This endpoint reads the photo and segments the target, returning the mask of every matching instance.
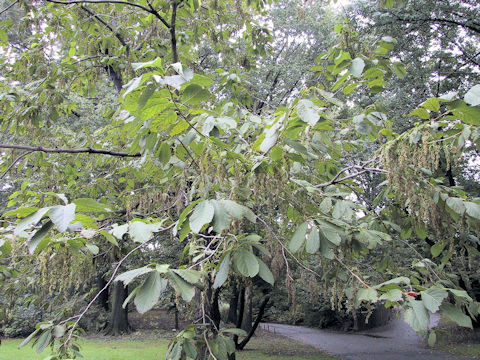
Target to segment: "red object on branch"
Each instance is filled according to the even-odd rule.
[[[409,292],[405,292],[406,295],[413,297],[417,297],[419,294],[416,292],[411,291]]]

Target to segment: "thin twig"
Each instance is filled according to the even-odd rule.
[[[207,335],[206,337],[206,332],[204,332],[204,337],[207,348],[210,354],[213,358],[213,360],[218,360],[213,353],[208,342]]]
[[[7,11],[12,7],[20,1],[18,0],[15,1],[9,5],[4,9],[0,11],[0,15],[1,15]]]
[[[5,171],[0,177],[0,180],[4,178],[6,175],[16,163],[18,163],[21,159],[27,155],[32,153],[34,151],[27,151],[16,158]]]
[[[343,262],[335,255],[335,259],[343,266],[363,285],[368,288],[371,288],[371,286],[370,286],[360,278],[360,276],[356,274]]]

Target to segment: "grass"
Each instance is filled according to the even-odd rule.
[[[125,336],[120,338],[100,337],[83,341],[81,352],[85,360],[141,360],[164,359],[167,348],[168,340],[164,337],[160,338],[150,335],[143,336],[134,333],[133,336]],[[245,350],[237,355],[237,360],[332,360],[337,359],[321,352],[307,345],[262,331],[259,335],[252,339]],[[2,340],[0,348],[0,360],[41,360],[49,355],[48,349],[41,354],[37,354],[33,348],[28,345],[18,350],[17,346],[21,343],[21,339]],[[142,336],[147,340],[141,340]]]

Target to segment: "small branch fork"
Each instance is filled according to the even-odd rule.
[[[133,153],[115,151],[111,150],[91,148],[78,148],[74,149],[56,148],[50,148],[38,146],[39,147],[30,146],[26,145],[6,144],[0,144],[0,149],[14,149],[27,150],[29,153],[34,152],[57,153],[69,153],[76,154],[80,153],[97,154],[101,154],[119,157],[141,157],[140,153]],[[23,155],[24,157],[27,153]]]
[[[377,167],[369,167],[368,165],[376,160],[376,158],[359,165],[352,165],[340,170],[330,181],[315,185],[315,188],[319,188],[326,187],[333,184],[340,183],[349,179],[354,178],[362,174],[369,172],[376,172],[386,174],[388,174],[388,171]],[[349,171],[354,169],[358,171],[346,176],[341,177],[342,174]]]

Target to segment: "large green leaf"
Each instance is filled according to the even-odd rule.
[[[268,283],[273,286],[274,284],[274,277],[271,271],[268,267],[262,260],[257,257],[257,261],[259,265],[259,270],[258,274],[262,279]]]
[[[443,301],[448,295],[447,291],[441,289],[435,288],[431,288],[429,289],[421,292],[422,301],[425,306],[431,313],[435,313],[439,310],[439,306],[441,305]]]
[[[215,213],[215,209],[209,200],[204,200],[197,205],[194,209],[189,219],[190,229],[195,233],[199,233],[205,224],[209,224],[213,218]]]
[[[365,62],[362,58],[358,58],[358,57],[353,60],[352,61],[350,70],[352,75],[352,76],[357,77],[357,78],[361,76],[365,67]]]
[[[64,206],[56,206],[50,209],[49,216],[52,221],[57,228],[59,232],[65,232],[67,229],[70,223],[74,220],[75,214],[76,205],[72,203]]]
[[[460,326],[465,327],[472,328],[472,323],[471,318],[462,312],[462,310],[455,306],[449,303],[444,303],[440,306],[440,310],[443,315],[445,315]]]
[[[225,282],[227,280],[230,266],[230,254],[228,253],[224,258],[220,264],[216,273],[215,280],[213,286],[214,290],[222,286]]]
[[[144,243],[150,240],[154,232],[159,231],[162,225],[162,222],[151,224],[147,224],[141,221],[135,221],[130,223],[128,231],[134,242]]]
[[[480,125],[480,107],[476,106],[471,106],[467,105],[464,101],[458,100],[448,105],[452,112],[458,119],[467,124],[476,125]]]
[[[480,204],[472,202],[464,202],[464,207],[465,205],[467,215],[477,220],[480,220]]]
[[[355,301],[356,306],[360,305],[362,301],[371,302],[376,302],[378,299],[378,291],[372,288],[362,288],[358,290],[356,294]]]
[[[182,100],[183,103],[189,105],[196,105],[203,101],[207,100],[210,96],[210,92],[202,87],[196,84],[192,84],[185,88],[185,89],[183,93]]]
[[[172,271],[170,271],[166,274],[169,278],[171,286],[178,292],[184,301],[190,302],[193,297],[195,294],[195,287],[187,282],[178,275]]]
[[[202,273],[196,270],[188,269],[173,269],[175,270],[170,270],[172,271],[178,275],[183,279],[189,283],[192,284],[198,284],[200,280],[202,277]]]
[[[320,120],[319,109],[312,101],[303,99],[298,102],[297,107],[297,113],[300,118],[311,126],[316,126],[314,125],[318,122],[319,118]]]
[[[324,236],[328,241],[337,246],[340,245],[341,241],[341,237],[337,230],[332,227],[323,225],[318,226],[320,230],[320,234]]]
[[[18,236],[19,235],[25,230],[31,226],[33,226],[37,224],[42,218],[51,208],[49,207],[44,207],[46,208],[42,208],[26,217],[20,221],[19,222],[16,227],[14,231],[14,235]]]
[[[52,330],[50,329],[42,333],[42,335],[38,338],[35,349],[37,353],[41,353],[49,345],[50,341],[52,338]]]
[[[253,277],[257,275],[259,271],[259,263],[256,257],[253,253],[242,248],[235,251],[233,259],[234,259],[234,263],[237,270],[241,275],[249,277]]]
[[[319,231],[315,226],[310,232],[307,237],[306,246],[305,245],[306,252],[312,254],[316,253],[319,250],[320,246],[320,242]]]
[[[111,209],[107,206],[96,201],[96,200],[89,198],[80,198],[73,201],[73,202],[76,206],[76,211],[79,212],[92,212],[96,213],[111,212]]]
[[[298,227],[292,236],[291,240],[289,244],[289,249],[293,252],[297,252],[303,245],[306,240],[306,233],[308,228],[308,224],[309,223],[305,222]]]
[[[475,85],[466,93],[464,98],[465,102],[471,106],[476,106],[480,105],[480,85]]]
[[[134,303],[139,313],[142,314],[146,312],[152,308],[158,302],[161,295],[165,290],[167,285],[167,281],[161,278],[159,273],[153,270],[149,275],[143,284],[138,291],[134,301]]]
[[[27,246],[30,254],[33,254],[35,251],[40,242],[46,237],[53,226],[53,225],[52,221],[48,221],[31,237],[27,243]]]
[[[453,197],[449,197],[446,201],[446,205],[456,213],[459,215],[463,215],[464,214],[466,209],[464,203],[464,202],[461,198]]]
[[[404,319],[412,328],[414,330],[418,332],[424,332],[428,330],[429,320],[429,314],[422,301],[408,299],[408,307],[405,311],[404,315]]]
[[[126,286],[137,277],[155,270],[148,266],[144,266],[146,267],[139,268],[125,272],[120,275],[116,277],[115,281],[122,281],[124,284]]]

